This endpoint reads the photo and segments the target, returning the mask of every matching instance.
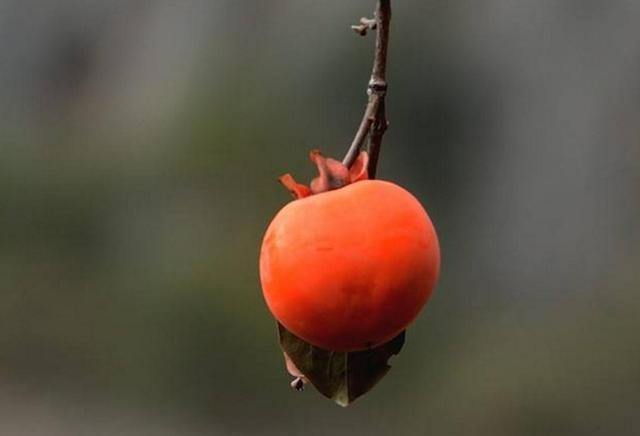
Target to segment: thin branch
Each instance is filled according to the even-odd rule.
[[[386,70],[391,12],[390,0],[377,0],[375,15],[375,25],[366,19],[361,19],[361,26],[367,26],[362,30],[365,34],[367,29],[377,29],[375,53],[372,72],[368,87],[369,99],[362,120],[351,145],[343,160],[344,164],[348,167],[352,165],[363,146],[365,140],[369,137],[369,144],[368,149],[370,156],[368,171],[370,179],[375,177],[379,153],[383,137],[388,125],[385,110],[385,97],[387,88],[386,75]],[[352,26],[357,31],[361,30],[359,26]]]

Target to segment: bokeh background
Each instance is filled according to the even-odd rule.
[[[424,201],[440,234],[443,257],[442,278],[428,308],[409,331],[404,351],[394,359],[392,371],[372,392],[344,410],[309,389],[301,394],[290,391],[272,320],[262,300],[256,268],[261,237],[271,217],[290,198],[275,180],[284,171],[306,181],[314,175],[306,152],[317,146],[330,155],[343,156],[363,112],[374,39],[355,36],[348,26],[373,10],[373,0],[292,0],[264,1],[0,0],[0,435],[107,435],[640,435],[640,25],[640,2],[565,0],[395,0],[389,74],[388,113],[391,123],[381,155],[379,176],[405,186]]]

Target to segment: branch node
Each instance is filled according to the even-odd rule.
[[[374,94],[380,96],[384,96],[386,93],[388,87],[387,82],[378,78],[372,78],[369,83],[368,86],[367,94],[370,96]]]

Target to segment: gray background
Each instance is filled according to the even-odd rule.
[[[640,434],[640,315],[640,231],[640,1],[568,0],[394,1],[389,72],[388,115],[391,123],[381,155],[379,176],[405,186],[423,200],[440,234],[443,257],[442,277],[430,305],[408,332],[407,343],[389,375],[370,393],[345,411],[310,390],[298,395],[289,389],[272,321],[262,300],[256,269],[260,239],[271,217],[290,198],[274,180],[285,171],[307,181],[314,174],[306,152],[315,146],[341,157],[358,124],[364,105],[374,39],[356,37],[347,26],[372,10],[373,0],[313,0],[248,1],[2,0],[0,6],[0,432],[4,435],[330,435],[556,435]]]

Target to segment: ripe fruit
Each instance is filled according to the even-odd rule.
[[[337,161],[324,158],[317,152],[312,152],[311,158],[318,166],[321,175],[311,183],[311,189],[296,183],[291,176],[283,176],[282,181],[299,199],[288,204],[280,210],[269,226],[263,241],[260,258],[260,275],[265,299],[269,308],[277,320],[293,334],[318,347],[335,351],[356,351],[376,346],[394,338],[414,320],[429,298],[439,273],[440,257],[437,236],[428,215],[415,197],[401,187],[386,181],[366,180],[366,153],[362,153],[350,171]]]

